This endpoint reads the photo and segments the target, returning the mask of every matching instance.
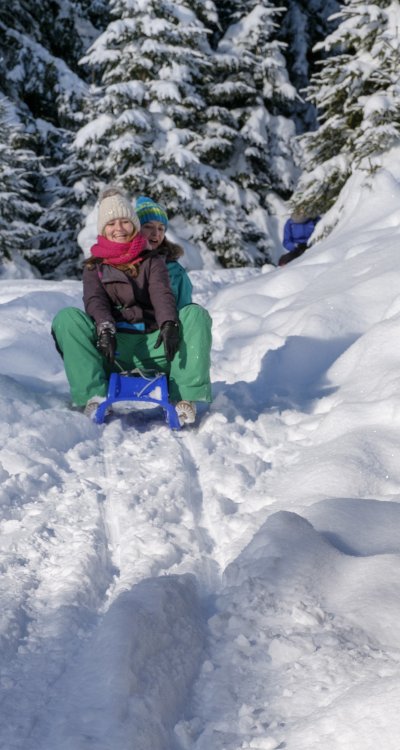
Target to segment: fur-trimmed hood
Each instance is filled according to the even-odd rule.
[[[162,243],[157,250],[157,254],[165,258],[166,262],[172,261],[176,261],[184,255],[184,250],[181,246],[176,243],[174,243],[165,237]]]

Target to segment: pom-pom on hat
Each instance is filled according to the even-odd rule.
[[[164,208],[150,198],[145,196],[139,196],[136,201],[135,209],[141,225],[142,225],[148,222],[155,221],[161,222],[166,228],[168,224],[168,219],[167,214]]]
[[[131,202],[128,197],[123,191],[116,187],[112,187],[105,190],[100,194],[99,199],[97,230],[99,235],[103,234],[106,224],[116,219],[127,219],[131,221],[135,228],[136,232],[140,231],[140,222]]]

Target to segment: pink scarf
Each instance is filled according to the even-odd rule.
[[[96,244],[91,247],[91,254],[98,258],[102,258],[104,263],[114,265],[124,264],[142,261],[144,253],[148,249],[148,241],[146,237],[139,233],[129,242],[122,243],[110,241],[101,235],[98,236]]]

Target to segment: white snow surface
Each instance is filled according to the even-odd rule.
[[[12,750],[398,750],[400,733],[400,276],[400,182],[397,175],[382,168],[369,188],[357,177],[347,185],[338,223],[329,237],[319,240],[300,259],[282,268],[191,271],[197,301],[207,306],[213,318],[213,404],[201,410],[198,425],[178,432],[169,431],[161,411],[134,409],[98,426],[70,407],[67,382],[50,334],[52,317],[62,307],[81,304],[81,283],[21,277],[23,266],[5,271],[0,282],[0,474],[1,478],[0,681],[0,748]]]

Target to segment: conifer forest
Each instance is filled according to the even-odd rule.
[[[204,250],[223,268],[271,263],[271,229],[277,216],[294,210],[308,216],[327,213],[355,170],[376,171],[381,157],[400,141],[399,29],[400,9],[398,0],[342,0],[86,0],[0,0],[0,266],[20,255],[43,279],[79,278],[83,255],[79,237],[96,203],[99,191],[109,184],[122,186],[131,196],[148,195],[163,204],[178,235]]]

